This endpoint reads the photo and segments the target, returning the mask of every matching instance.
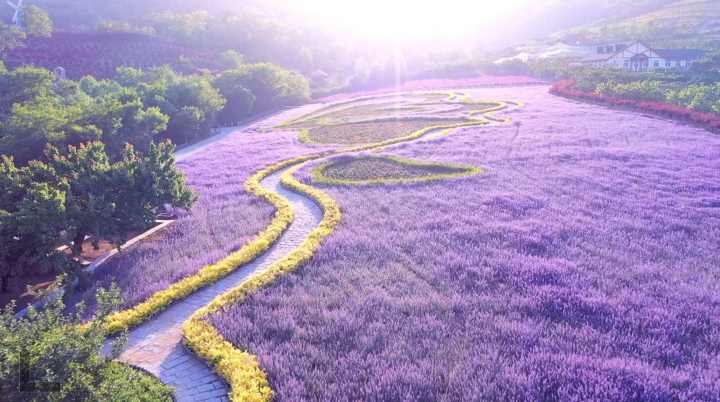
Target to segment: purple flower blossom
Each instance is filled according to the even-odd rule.
[[[187,176],[189,184],[200,196],[190,215],[182,218],[162,232],[115,257],[97,271],[90,280],[90,284],[78,290],[68,305],[73,306],[82,299],[89,305],[88,314],[93,312],[94,296],[98,287],[107,287],[113,280],[121,288],[126,308],[134,306],[145,300],[154,293],[197,272],[204,266],[218,261],[240,248],[269,224],[275,211],[270,204],[245,191],[244,184],[247,178],[264,167],[281,160],[312,152],[312,148],[302,145],[297,139],[296,133],[289,132],[265,134],[252,132],[233,134],[177,164]]]
[[[488,174],[450,181],[387,187],[327,187],[327,191],[342,204],[343,223],[307,265],[246,300],[208,318],[232,343],[259,356],[279,400],[493,400],[720,401],[720,157],[720,138],[703,130],[629,112],[616,111],[554,97],[543,87],[475,90],[476,99],[512,99],[526,102],[526,107],[508,114],[523,126],[471,127],[438,141],[398,145],[385,153],[420,160],[485,166]],[[311,165],[299,173],[308,181]]]

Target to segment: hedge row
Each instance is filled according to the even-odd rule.
[[[720,114],[705,112],[695,111],[682,106],[670,104],[662,102],[625,99],[610,96],[592,92],[585,92],[577,88],[575,80],[564,80],[556,83],[550,88],[550,93],[556,95],[572,99],[587,101],[594,103],[616,107],[627,108],[633,110],[645,112],[689,123],[696,124],[714,132],[720,132]]]

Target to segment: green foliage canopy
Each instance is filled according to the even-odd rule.
[[[124,235],[132,230],[145,228],[152,223],[158,210],[166,205],[189,209],[196,198],[186,184],[185,177],[175,167],[174,146],[169,142],[151,143],[147,155],[140,154],[131,146],[127,146],[119,162],[111,162],[102,142],[91,142],[77,147],[69,146],[66,153],[51,145],[47,151],[47,162],[34,161],[19,169],[10,157],[3,157],[0,166],[0,184],[6,190],[0,197],[0,280],[5,288],[9,278],[23,270],[46,266],[62,266],[63,256],[54,249],[68,239],[73,241],[73,253],[78,256],[86,236],[91,235],[96,241],[103,236]]]
[[[32,36],[45,37],[51,37],[53,30],[53,21],[45,10],[35,5],[30,5],[23,8],[23,17],[27,33]]]
[[[87,328],[81,327],[81,314],[69,316],[63,314],[64,306],[59,300],[42,311],[31,310],[27,318],[16,319],[11,305],[0,314],[0,387],[3,391],[3,401],[173,401],[173,390],[147,374],[104,358],[101,351],[108,335],[104,328],[109,314],[121,304],[118,289],[112,286],[109,290],[102,290],[97,293],[98,308],[95,318]],[[124,344],[124,340],[117,344],[113,356],[117,356]],[[84,307],[78,306],[81,313]]]

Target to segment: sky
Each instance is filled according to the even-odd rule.
[[[513,17],[526,11],[528,6],[539,1],[527,0],[510,0],[494,1],[472,0],[367,0],[360,1],[323,0],[294,1],[285,5],[290,13],[309,22],[335,32],[341,31],[353,38],[360,38],[375,41],[395,42],[405,44],[449,41],[454,43],[471,38],[477,38],[476,32],[490,32],[501,29],[500,24],[507,24]]]

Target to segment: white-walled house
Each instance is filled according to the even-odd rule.
[[[630,44],[618,44],[598,46],[595,54],[582,59],[583,64],[599,68],[615,68],[641,72],[648,71],[679,69],[687,69],[696,61],[702,58],[706,52],[698,49],[659,49],[653,48],[641,42],[637,42]]]

